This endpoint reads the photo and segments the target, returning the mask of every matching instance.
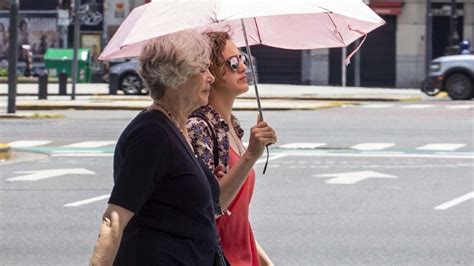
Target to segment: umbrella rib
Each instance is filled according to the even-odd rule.
[[[262,44],[262,41],[259,28],[258,24],[256,20],[256,17],[253,17],[254,22],[257,32],[259,43],[260,44]]]
[[[327,14],[329,18],[337,32],[337,33],[342,41],[343,42],[343,46],[346,46],[345,43],[344,39],[342,35],[338,29],[337,26],[334,21],[332,17],[331,16],[332,12],[327,12]]]

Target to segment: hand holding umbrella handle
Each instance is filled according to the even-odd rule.
[[[249,56],[249,62],[253,80],[253,84],[255,89],[256,98],[258,106],[259,115],[259,119],[263,121],[263,116],[261,104],[259,95],[258,90],[255,72],[253,65],[251,50],[249,45],[244,21],[245,20],[241,19],[242,28],[245,41],[246,45],[246,49]],[[269,145],[266,145],[266,152],[267,156],[262,175],[263,174],[265,174],[268,165],[269,157],[269,151],[268,146],[271,144],[267,144]]]

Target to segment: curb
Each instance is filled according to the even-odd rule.
[[[10,158],[11,156],[11,148],[8,144],[2,143],[0,143],[0,160],[6,160]]]
[[[433,97],[438,98],[443,98],[448,97],[448,93],[445,91],[441,91],[440,93]]]
[[[306,96],[260,96],[260,100],[284,100],[307,101],[365,101],[388,102],[398,102],[418,101],[422,98],[418,96],[388,96],[384,97],[376,96],[344,96],[316,96],[308,95]],[[120,95],[116,96],[106,95],[98,95],[91,97],[92,101],[144,101],[150,100],[149,96],[126,96]],[[236,99],[248,100],[257,99],[253,96],[241,96]]]
[[[80,110],[143,110],[145,105],[121,105],[99,104],[69,104],[65,103],[57,104],[30,104],[27,103],[23,104],[17,104],[17,110],[63,110],[67,109]],[[355,101],[316,101],[312,103],[309,101],[301,101],[299,104],[294,101],[289,101],[285,103],[281,103],[268,101],[267,106],[263,107],[263,110],[268,111],[277,111],[300,110],[315,110],[339,107],[343,105],[354,105],[359,104]],[[244,102],[238,102],[234,105],[233,110],[244,111],[254,111],[259,109],[252,100],[252,103]],[[7,116],[3,118],[23,118],[21,117]],[[0,118],[2,118],[1,114]]]
[[[51,114],[31,113],[19,113],[21,114],[15,113],[0,113],[0,119],[50,119],[63,118],[64,116],[60,114]],[[22,110],[20,109],[17,107],[18,110]],[[32,109],[27,109],[30,110]]]

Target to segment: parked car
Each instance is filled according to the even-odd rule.
[[[467,100],[474,97],[474,55],[453,55],[449,56],[445,56],[434,59],[430,65],[430,72],[423,82],[421,90],[428,95],[433,96],[442,91],[446,91],[451,99],[456,100]]]
[[[109,75],[114,74],[118,75],[118,90],[122,90],[125,94],[130,95],[134,95],[147,94],[149,90],[145,87],[143,82],[137,71],[138,71],[139,64],[138,59],[134,58],[127,61],[121,63],[117,63],[110,67],[108,71]],[[253,79],[250,68],[247,68],[246,75],[247,73],[247,79],[249,84],[253,84]],[[254,68],[256,72],[256,80],[258,81],[258,73],[256,65],[256,58],[252,57]],[[109,79],[109,86],[115,86],[110,83]],[[243,55],[248,55],[242,52]]]
[[[124,94],[131,95],[137,95],[144,94],[148,93],[147,89],[145,88],[142,80],[138,74],[138,70],[139,64],[138,59],[135,58],[118,64],[113,65],[109,69],[109,76],[112,74],[118,74],[118,90],[123,90]],[[109,81],[109,86],[113,86],[112,85]]]

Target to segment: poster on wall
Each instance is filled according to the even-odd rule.
[[[102,49],[101,44],[101,37],[102,37],[101,33],[84,33],[82,34],[81,35],[81,47],[89,49],[91,53],[91,60],[93,64],[98,64],[98,60],[97,59]]]
[[[97,0],[93,1],[89,0],[81,0],[80,13],[81,11],[80,22],[80,27],[81,31],[103,31],[104,13],[104,7],[103,9],[104,1],[102,0]]]
[[[34,59],[38,59],[42,60],[43,56],[48,48],[59,46],[59,34],[57,30],[57,19],[55,14],[19,14],[18,34],[18,38],[17,40],[19,49],[25,44],[33,54]],[[6,14],[0,14],[0,58],[4,59],[8,57],[9,38],[8,34],[9,20],[8,13]]]

